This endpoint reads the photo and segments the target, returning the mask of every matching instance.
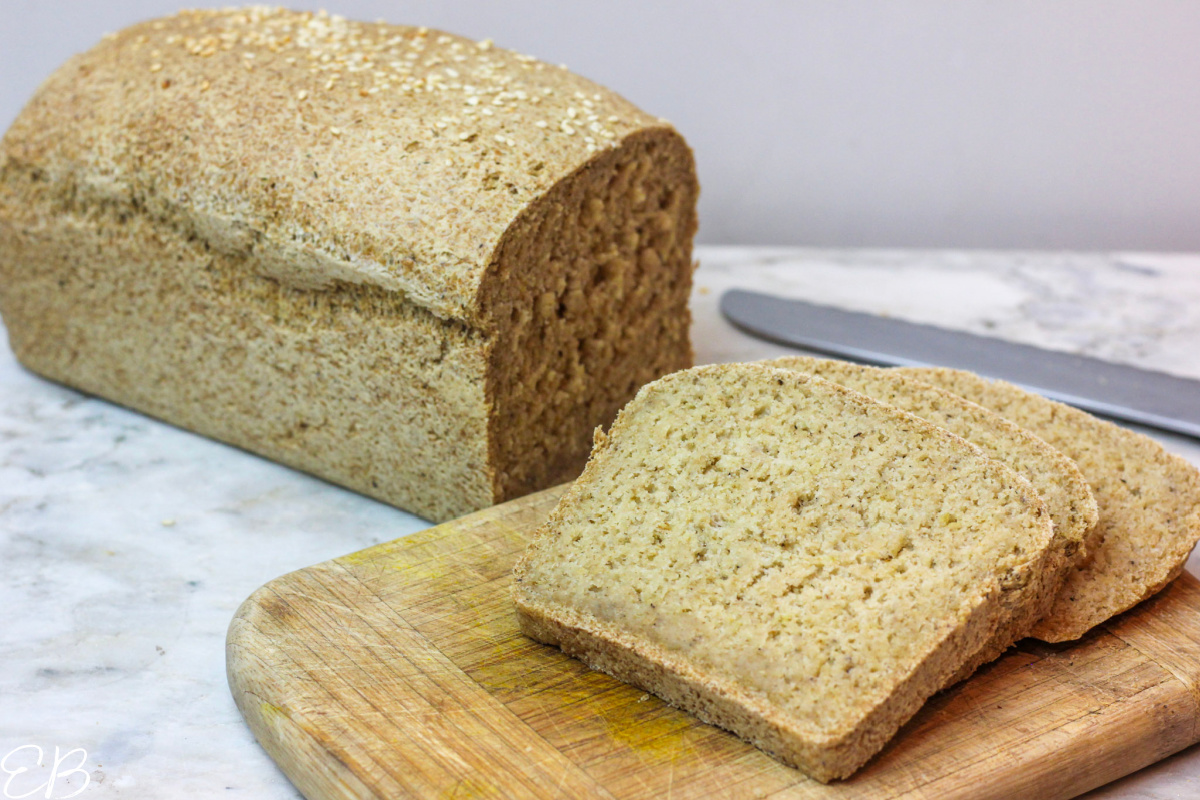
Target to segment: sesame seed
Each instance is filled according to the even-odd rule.
[[[154,63],[149,68],[151,72],[155,73],[161,71],[164,66],[160,63]]]
[[[259,6],[193,14],[194,21],[206,20],[206,25],[166,30],[161,36],[141,39],[146,51],[167,44],[193,56],[213,56],[224,50],[249,70],[255,64],[267,65],[270,52],[298,72],[297,64],[306,65],[315,78],[310,88],[291,87],[295,101],[306,102],[314,91],[337,89],[340,80],[344,89],[364,97],[394,90],[411,98],[424,93],[461,92],[462,103],[452,115],[428,120],[429,131],[465,142],[474,142],[486,133],[465,131],[460,126],[485,123],[482,117],[504,119],[507,110],[519,114],[519,103],[556,106],[553,111],[525,117],[524,124],[579,137],[588,149],[614,143],[618,136],[603,125],[597,110],[611,108],[600,93],[556,86],[530,85],[528,72],[554,68],[530,56],[501,50],[489,39],[470,41],[421,28],[392,28],[348,21],[328,12],[295,13]],[[171,55],[154,52],[145,59],[160,73]],[[518,148],[517,140],[491,126],[495,143]],[[571,97],[561,106],[553,97]],[[334,136],[341,135],[341,128],[328,128]],[[608,116],[609,123],[622,122],[617,116]]]

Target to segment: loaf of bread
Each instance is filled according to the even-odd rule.
[[[335,16],[257,9],[186,12],[126,29],[66,63],[45,82],[0,143],[0,310],[19,361],[42,375],[324,477],[437,521],[574,477],[587,459],[593,427],[608,423],[641,384],[691,364],[688,309],[698,189],[691,150],[672,127],[586,79],[511,51],[427,29],[351,22]]]
[[[1184,460],[1169,453],[1150,438],[1002,381],[991,381],[967,372],[937,368],[904,368],[897,371],[942,386],[1015,421],[1074,460],[1089,483],[1099,507],[1096,543],[1085,561],[1071,571],[1050,612],[1035,628],[1032,634],[1050,643],[1077,639],[1092,628],[1160,591],[1181,572],[1200,535],[1200,472]]]
[[[959,670],[951,681],[966,679],[979,666],[998,658],[1012,643],[1029,635],[1041,618],[1049,613],[1069,573],[1086,555],[1085,541],[1097,524],[1097,504],[1077,466],[1059,451],[1004,417],[951,392],[894,371],[833,360],[788,355],[763,364],[819,376],[920,417],[963,438],[1026,478],[1045,503],[1053,522],[1054,540],[1044,572],[1031,580],[1024,591],[1035,596],[1031,602],[1020,593],[1013,593],[1014,608],[989,642]]]
[[[681,371],[646,386],[620,414],[607,436],[599,434],[588,466],[534,537],[514,571],[514,598],[523,632],[731,731],[822,781],[848,776],[880,749],[921,704],[990,639],[1006,613],[1007,595],[1018,593],[1043,570],[1052,548],[1050,515],[1027,481],[959,438],[916,417],[816,377],[759,365],[731,364]]]

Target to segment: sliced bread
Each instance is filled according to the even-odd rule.
[[[961,439],[918,418],[816,377],[759,365],[727,364],[678,372],[643,387],[605,436],[598,431],[589,464],[536,535],[514,570],[514,598],[523,632],[731,731],[822,782],[850,775],[879,750],[918,707],[988,641],[1006,613],[1006,594],[1018,592],[1043,570],[1053,541],[1049,513],[1028,482]]]
[[[990,381],[968,372],[937,368],[903,368],[896,371],[940,386],[1002,414],[1043,439],[1076,462],[1091,487],[1099,507],[1097,534],[1087,560],[1070,573],[1049,614],[1035,627],[1033,635],[1050,643],[1072,640],[1162,589],[1180,573],[1200,534],[1200,472],[1186,461],[1169,453],[1150,438],[1001,381]]]
[[[816,375],[918,416],[975,444],[988,456],[1002,462],[1029,480],[1046,504],[1054,526],[1054,541],[1045,572],[1030,582],[1025,591],[1033,597],[1033,601],[1015,592],[1009,620],[1001,624],[993,638],[954,676],[954,681],[965,679],[980,666],[997,658],[1014,642],[1029,635],[1039,620],[1048,613],[1071,570],[1085,555],[1084,541],[1098,521],[1097,504],[1077,466],[1059,451],[1006,418],[949,391],[893,371],[834,360],[789,355],[763,364]]]

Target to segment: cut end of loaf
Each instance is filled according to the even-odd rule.
[[[575,478],[586,463],[595,427],[610,424],[620,408],[647,382],[692,365],[688,302],[692,280],[692,240],[697,226],[695,208],[698,192],[692,153],[678,133],[666,127],[643,131],[593,159],[536,203],[510,229],[481,291],[486,315],[495,322],[496,338],[489,360],[490,439],[497,502]]]

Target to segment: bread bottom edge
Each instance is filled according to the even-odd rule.
[[[559,647],[563,653],[582,661],[590,667],[657,696],[670,705],[731,733],[785,764],[824,784],[850,777],[876,755],[957,667],[954,654],[965,651],[963,637],[979,639],[989,628],[979,624],[979,607],[966,628],[947,637],[900,685],[892,695],[869,711],[852,729],[819,741],[790,726],[786,715],[727,681],[707,679],[684,661],[650,643],[625,641],[599,630],[590,630],[584,617],[567,621],[555,618],[552,611],[521,596],[519,590],[513,594],[521,633],[542,643]],[[931,671],[943,680],[929,681]]]

